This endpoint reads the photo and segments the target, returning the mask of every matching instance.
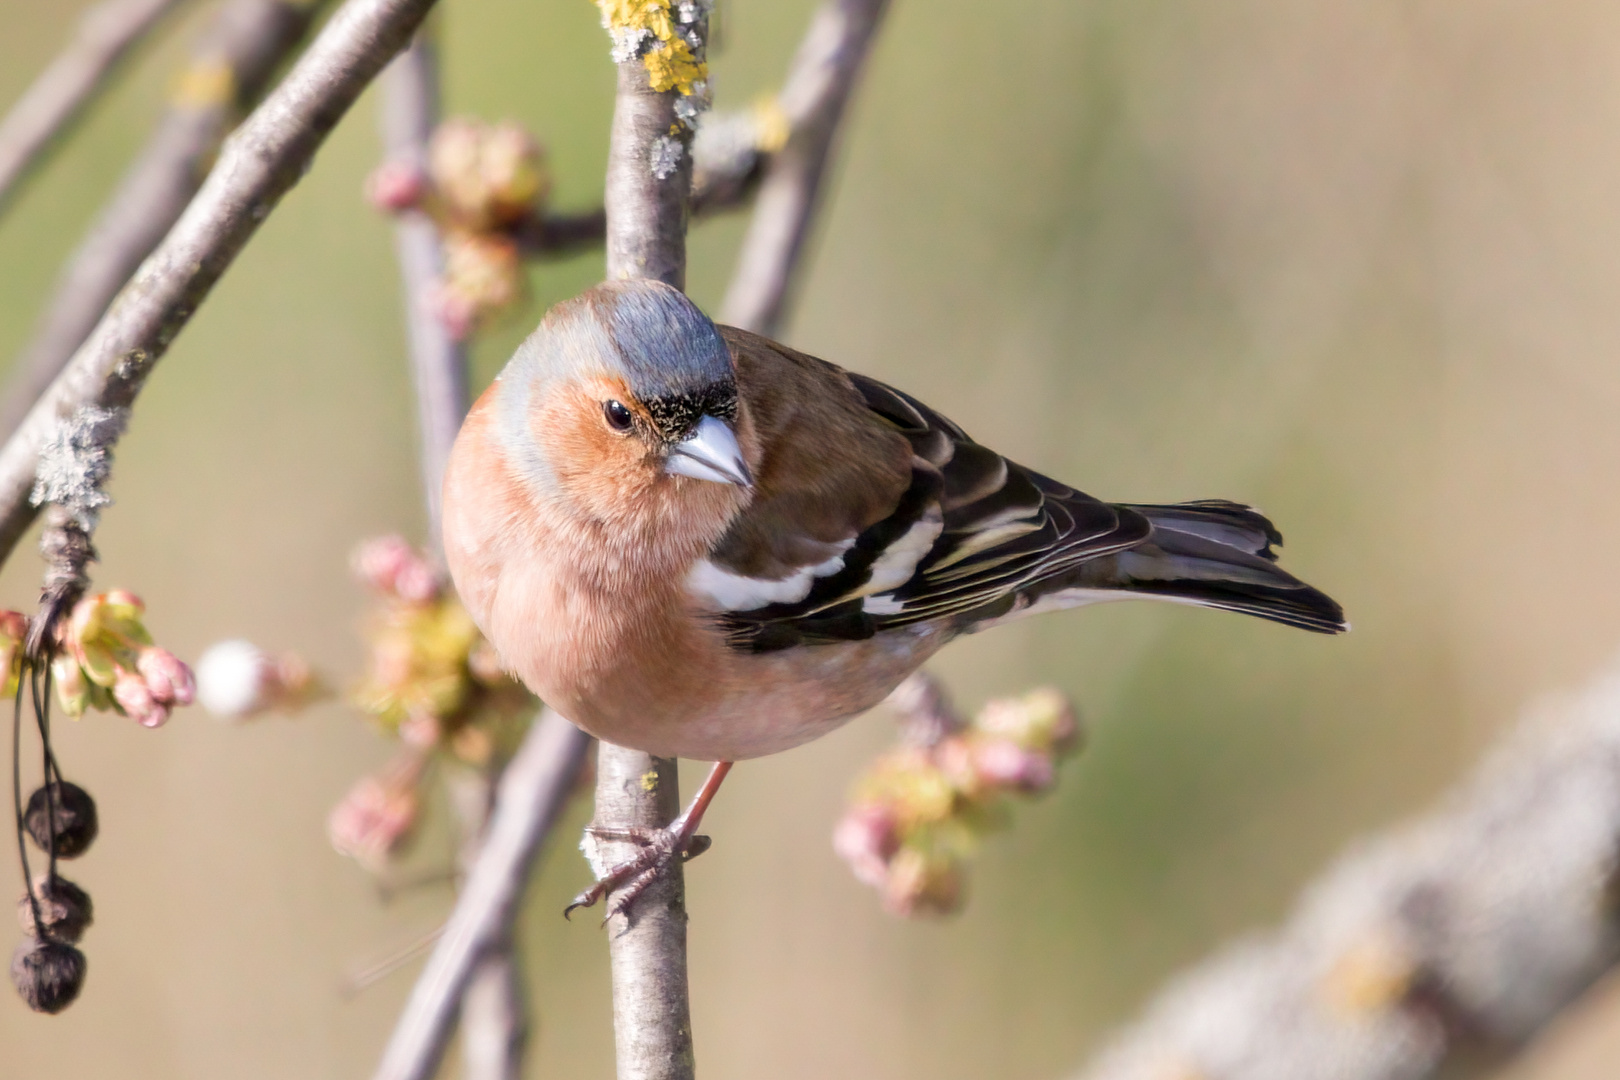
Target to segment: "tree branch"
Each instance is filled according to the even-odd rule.
[[[827,162],[844,111],[887,6],[887,0],[829,0],[817,11],[778,101],[791,126],[787,144],[769,159],[733,278],[721,308],[721,321],[768,335],[778,332],[795,272],[816,209]]]
[[[37,512],[29,501],[40,450],[62,419],[87,404],[119,409],[132,403],[156,363],[270,211],[306,170],[316,150],[366,86],[407,42],[431,7],[434,0],[347,0],[280,85],[225,143],[218,161],[188,208],[0,452],[0,561],[7,558]]]
[[[105,0],[81,15],[75,37],[34,82],[0,122],[0,213],[4,210],[15,185],[43,158],[45,151],[65,133],[92,98],[104,86],[126,53],[182,0]]]
[[[56,291],[30,342],[19,358],[0,407],[0,432],[9,436],[101,319],[113,297],[168,232],[197,191],[227,132],[244,110],[259,100],[273,73],[303,39],[322,0],[227,0],[198,42],[178,80],[169,105],[148,142],[61,273]]]
[[[519,750],[502,773],[485,840],[443,934],[412,991],[373,1080],[428,1080],[435,1072],[454,1021],[457,1007],[477,962],[509,933],[536,854],[565,806],[584,760],[591,739],[549,708],[536,719]]]
[[[447,332],[430,301],[444,263],[437,227],[425,214],[410,210],[395,218],[396,248],[401,270],[408,342],[418,414],[421,468],[431,551],[441,550],[441,485],[450,450],[468,407],[466,350]],[[519,956],[510,924],[482,952],[460,996],[464,1080],[519,1080],[528,1030]],[[383,73],[381,123],[387,160],[406,162],[426,172],[431,137],[439,119],[437,51],[431,31],[426,29]],[[483,768],[468,768],[450,778],[452,808],[460,825],[456,854],[463,884],[475,865],[487,833],[499,768],[493,763]]]
[[[436,226],[425,214],[411,209],[396,216],[395,238],[403,285],[408,344],[418,411],[421,471],[429,523],[429,546],[436,551],[440,548],[440,489],[449,453],[468,407],[466,354],[460,343],[451,337],[433,309],[430,297],[443,269],[443,256]],[[407,162],[426,172],[429,144],[439,115],[436,48],[425,36],[421,37],[392,63],[383,77],[381,119],[387,159]]]
[[[675,113],[678,91],[653,91],[643,62],[633,54],[617,63],[617,93],[605,187],[607,279],[650,277],[684,289],[688,203],[692,172],[691,135]],[[630,912],[610,915],[607,921],[611,961],[617,1072],[618,1080],[691,1080],[695,1070],[688,990],[684,874],[679,858],[641,894]],[[602,742],[598,749],[593,828],[625,830],[666,828],[680,813],[677,762]],[[627,861],[639,853],[633,842],[597,840],[594,861],[607,866]],[[672,132],[678,134],[678,161],[661,165],[656,151],[662,139],[666,148]],[[620,889],[603,900],[611,913]],[[700,23],[696,32],[706,36],[707,26]]]
[[[1229,1077],[1330,1077],[1334,1080],[1409,1080],[1432,1075],[1463,1051],[1505,1054],[1524,1043],[1620,959],[1616,861],[1620,853],[1620,674],[1617,667],[1580,693],[1537,710],[1437,812],[1355,850],[1309,888],[1290,923],[1279,932],[1245,941],[1173,981],[1136,1026],[1082,1075],[1085,1080]]]

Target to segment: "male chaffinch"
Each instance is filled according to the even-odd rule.
[[[650,280],[608,282],[552,309],[471,411],[452,452],[443,488],[444,548],[454,584],[503,662],[538,695],[596,737],[652,753],[720,762],[687,814],[648,846],[650,861],[689,852],[697,822],[730,762],[782,751],[823,735],[876,703],[951,639],[1025,615],[1134,595],[1241,612],[1326,634],[1346,629],[1340,605],[1275,565],[1279,533],[1259,511],[1226,500],[1158,505],[1106,504],[975,444],[956,424],[898,390],[746,331],[713,324],[679,290]]]

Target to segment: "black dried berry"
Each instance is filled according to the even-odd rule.
[[[90,896],[73,882],[59,876],[51,876],[37,885],[35,902],[25,893],[18,902],[18,918],[23,931],[28,936],[73,944],[78,942],[93,919],[93,907]],[[40,933],[35,924],[35,904],[45,932]]]
[[[69,859],[77,857],[90,847],[98,832],[98,818],[94,801],[86,791],[72,783],[63,782],[47,785],[53,793],[54,813],[46,805],[46,787],[37,788],[28,800],[25,816],[25,827],[37,846],[43,851],[51,851],[51,826],[55,825],[55,852],[58,858]]]
[[[87,966],[84,954],[73,946],[56,942],[41,942],[25,938],[14,953],[11,969],[12,978],[20,996],[34,1011],[54,1014],[63,1010],[75,1000],[82,989]]]

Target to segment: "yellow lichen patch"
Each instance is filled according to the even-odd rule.
[[[1337,1012],[1348,1017],[1360,1017],[1385,1010],[1399,1002],[1408,992],[1417,973],[1417,965],[1409,951],[1391,933],[1379,931],[1369,934],[1351,945],[1334,963],[1323,979],[1320,990],[1327,1004]]]
[[[752,111],[756,134],[755,139],[756,148],[763,153],[775,153],[785,146],[791,134],[791,122],[776,96],[768,95],[762,97],[754,103]]]
[[[195,61],[182,71],[171,95],[172,103],[181,107],[202,109],[224,106],[233,100],[236,92],[236,76],[229,64],[217,57]]]
[[[618,43],[633,35],[649,35],[653,42],[640,56],[648,73],[650,89],[661,92],[674,90],[685,96],[693,94],[698,83],[706,79],[708,74],[706,62],[697,58],[677,21],[670,0],[596,0],[605,24]]]
[[[642,787],[644,791],[651,792],[655,790],[658,783],[658,779],[656,770],[649,770],[639,778]]]

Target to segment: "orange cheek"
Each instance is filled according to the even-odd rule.
[[[657,470],[638,438],[609,430],[602,416],[599,397],[628,396],[621,388],[606,386],[560,393],[540,405],[531,420],[534,436],[544,447],[558,483],[569,500],[592,518],[609,520],[626,516],[657,477]]]

